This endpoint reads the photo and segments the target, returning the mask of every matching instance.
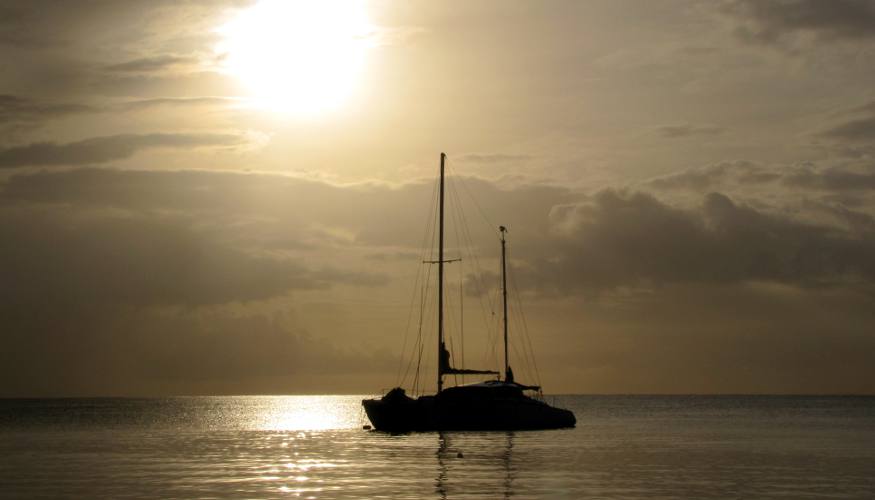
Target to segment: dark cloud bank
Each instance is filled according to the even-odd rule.
[[[38,123],[44,120],[68,115],[96,111],[93,107],[83,104],[60,102],[44,102],[20,96],[4,94],[0,96],[0,122],[7,124],[12,123]]]
[[[851,234],[830,228],[801,223],[761,213],[752,208],[738,205],[724,195],[715,192],[706,196],[700,209],[689,211],[672,208],[645,193],[622,194],[614,191],[602,191],[589,202],[556,208],[551,215],[552,222],[566,237],[557,239],[555,255],[533,273],[561,290],[650,285],[685,282],[715,283],[737,283],[749,281],[766,281],[806,287],[841,286],[852,283],[868,286],[875,283],[875,262],[871,257],[875,251],[874,235]]]
[[[0,168],[7,168],[27,166],[59,166],[97,164],[126,158],[143,149],[162,148],[184,149],[200,147],[228,147],[242,144],[244,140],[241,136],[230,134],[203,133],[199,134],[173,133],[155,133],[151,134],[126,134],[102,137],[96,137],[74,142],[60,144],[52,142],[41,142],[20,146],[0,149]]]
[[[258,309],[273,300],[342,287],[387,287],[398,267],[413,265],[422,236],[422,212],[398,207],[424,207],[434,188],[430,184],[338,186],[284,176],[195,171],[163,172],[75,169],[14,176],[4,185],[0,199],[0,264],[2,271],[0,318],[5,330],[0,393],[10,395],[215,392],[290,392],[322,383],[320,390],[361,391],[396,367],[386,346],[363,346],[350,341],[353,331],[306,331],[294,317]],[[872,392],[873,368],[860,354],[875,347],[871,331],[875,276],[875,234],[865,226],[832,225],[759,210],[716,192],[704,196],[699,205],[681,209],[644,192],[607,190],[589,196],[558,187],[524,186],[502,191],[486,181],[469,179],[467,184],[489,213],[499,214],[511,230],[512,264],[520,287],[542,308],[571,301],[583,308],[557,325],[543,349],[565,377],[604,382],[604,390],[637,391]],[[490,232],[479,244],[486,259],[495,258],[497,246]],[[401,260],[371,259],[374,254],[399,256]],[[824,358],[824,346],[841,359]],[[580,351],[559,345],[586,345]]]
[[[821,38],[829,40],[870,38],[875,37],[875,4],[869,0],[834,0],[825,2],[817,0],[736,0],[725,3],[726,9],[745,23],[738,32],[747,38],[765,42],[775,42],[786,36],[802,32],[812,33]]]

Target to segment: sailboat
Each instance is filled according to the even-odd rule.
[[[540,386],[521,384],[515,381],[508,357],[507,287],[505,226],[500,226],[504,343],[504,376],[497,371],[453,368],[444,339],[444,264],[450,261],[444,259],[444,194],[446,153],[440,153],[438,256],[438,335],[437,392],[433,395],[425,395],[414,398],[408,396],[403,388],[397,386],[380,398],[366,399],[361,402],[375,430],[393,432],[462,430],[513,430],[550,429],[572,427],[577,423],[572,411],[551,406],[542,399],[528,396],[526,391],[535,391],[540,394]],[[496,379],[444,388],[444,378],[448,375],[495,375]]]

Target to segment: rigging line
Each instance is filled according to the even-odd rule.
[[[491,349],[491,355],[497,365],[502,365],[498,354],[498,350],[502,335],[501,331],[503,319],[498,313],[493,313],[493,333]],[[501,292],[500,287],[498,285],[493,291],[493,300],[496,301],[500,300]]]
[[[457,179],[479,212],[484,221],[488,224],[491,230],[495,231],[497,226],[493,224],[483,210],[482,207],[474,196],[462,177],[457,174],[452,177]],[[497,329],[494,335],[484,311],[484,322],[486,325],[490,340],[492,358],[497,361],[497,356],[496,352],[498,340],[498,336]],[[483,296],[485,295],[489,304],[495,326],[500,328],[500,325],[495,315],[495,306],[497,298],[493,299],[492,295],[481,293],[479,297],[482,307],[483,303]],[[460,209],[460,215],[463,221],[462,228],[471,248],[474,249],[473,239],[470,234],[470,229],[464,211]],[[456,202],[460,208],[462,205],[462,201],[454,184],[451,190],[451,196],[455,196]],[[482,277],[483,273],[478,269],[475,275],[475,285],[482,289]],[[479,260],[476,255],[472,252],[474,266],[479,268]],[[524,361],[527,365],[529,360],[524,358]]]
[[[496,229],[497,225],[493,224],[465,182],[462,177],[457,174],[453,176],[458,179],[464,190],[475,206],[483,219],[489,226],[492,231],[496,234],[496,237],[500,238],[500,235]],[[492,314],[493,318],[495,318],[495,301],[493,301],[491,296],[487,296]],[[497,347],[497,338],[490,342],[492,347],[492,357],[497,360],[497,355],[495,351]],[[476,265],[479,263],[475,255],[474,260]],[[468,230],[467,222],[463,227]],[[459,199],[458,203],[461,207],[461,202]],[[463,212],[461,217],[465,217]],[[469,239],[473,241],[469,234]],[[478,277],[481,273],[477,273]],[[487,330],[491,333],[491,329]],[[496,337],[498,336],[496,332]]]
[[[413,383],[413,388],[412,388],[414,395],[417,394],[418,385],[419,381],[420,369],[419,369],[421,362],[422,358],[423,346],[421,343],[418,352],[417,370],[416,371]]]
[[[430,267],[425,267],[420,263],[417,268],[415,284],[421,281],[423,284],[423,290],[417,294],[416,288],[411,295],[411,307],[408,316],[408,326],[405,330],[405,337],[401,357],[399,361],[399,368],[405,357],[409,333],[409,325],[412,319],[413,307],[413,302],[418,294],[421,298],[419,320],[416,343],[414,344],[408,364],[403,376],[400,381],[399,386],[403,386],[406,381],[414,360],[417,356],[416,348],[416,344],[421,343],[422,334],[423,309],[427,296],[428,284],[430,280]],[[431,240],[433,243],[435,236],[435,229],[433,223],[429,223],[435,217],[429,216],[424,229],[422,248],[420,256],[420,261],[424,260],[428,251],[428,246],[426,246],[429,236],[429,229],[431,229]],[[437,183],[433,191],[433,197],[430,211],[432,215],[435,209],[437,193]],[[424,279],[420,278],[424,275]]]
[[[528,344],[529,351],[531,354],[532,363],[535,371],[535,378],[537,385],[541,386],[541,381],[533,346],[524,309],[523,308],[521,299],[521,295],[517,286],[515,278],[511,274],[511,284],[514,291],[514,295],[516,298],[517,306],[522,322],[523,329],[526,341]]]
[[[396,378],[399,383],[399,386],[403,386],[407,373],[401,379],[401,370],[406,352],[407,345],[409,338],[415,300],[419,283],[424,273],[425,267],[418,263],[409,306],[404,338],[402,346]],[[427,222],[424,227],[419,261],[425,260],[427,249],[426,244],[428,240],[429,232],[431,226],[432,240],[434,231],[433,223],[429,223],[434,219],[433,215],[437,201],[438,185],[436,181],[433,186],[430,206],[428,212]],[[411,351],[411,362],[415,353]]]
[[[421,339],[420,348],[422,352],[421,357],[421,361],[417,369],[420,371],[432,369],[431,358],[433,349],[424,349],[425,344],[432,344],[437,335],[437,320],[436,316],[437,308],[437,302],[429,294],[433,287],[427,286],[424,288],[426,297],[422,304],[424,304],[420,318],[421,327],[420,332]],[[427,388],[424,384],[419,388],[424,392]],[[428,266],[430,271],[429,277],[434,266],[431,264]],[[437,365],[434,365],[436,371]],[[420,375],[421,380],[424,378]]]
[[[479,264],[480,260],[474,250],[476,247],[470,235],[470,229],[463,211],[462,218],[463,222],[462,226],[466,241],[466,244],[472,265],[473,271],[471,274],[471,280],[474,285],[478,303],[480,304],[480,316],[487,334],[486,340],[488,346],[492,345],[495,341],[494,326],[490,319],[494,322],[495,318],[495,312],[494,303],[491,296],[485,292],[485,286],[483,283],[483,272],[482,268]],[[488,351],[484,351],[484,366],[493,366],[493,361],[497,361],[488,356]]]
[[[455,356],[454,345],[452,339],[452,337],[448,338],[450,344],[449,348],[451,355],[452,360]],[[458,386],[458,374],[453,373],[453,381],[456,386]]]
[[[422,376],[423,366],[428,365],[428,360],[422,356],[425,348],[425,343],[431,338],[426,334],[422,334],[422,328],[420,328],[420,337],[417,343],[416,358],[416,371],[414,374],[414,378],[418,381],[416,387],[413,392],[417,392],[416,388],[421,389],[420,384],[422,380]],[[429,312],[427,308],[425,312]],[[420,322],[420,326],[422,322],[422,318]]]
[[[433,298],[429,298],[426,303],[426,307],[423,314],[423,319],[424,325],[422,337],[423,338],[420,349],[425,351],[422,358],[421,369],[431,371],[431,356],[433,352],[432,348],[425,349],[424,345],[432,345],[437,335],[437,321],[436,317],[437,305]],[[425,391],[426,387],[423,385],[420,390]],[[420,376],[421,381],[424,378]]]
[[[477,291],[478,302],[480,303],[480,312],[487,334],[492,333],[487,314],[487,305],[484,301],[484,296],[488,298],[487,294],[483,293],[482,277],[483,273],[479,265],[479,260],[475,251],[476,246],[471,235],[470,228],[455,181],[457,176],[453,176],[449,191],[451,197],[454,202],[455,211],[453,213],[456,226],[456,236],[459,241],[459,248],[467,260],[472,263],[473,271],[470,275]],[[463,313],[464,293],[464,275],[460,267],[460,314],[462,318],[460,329],[462,335],[464,335],[464,320]],[[464,341],[461,349],[464,354]],[[487,359],[486,366],[491,366]],[[461,228],[461,235],[458,233]]]
[[[460,367],[465,370],[465,360],[464,349],[465,345],[464,338],[464,301],[463,290],[462,265],[459,266],[460,271],[459,286],[460,314],[461,321],[460,322],[460,332],[461,344],[460,349],[461,353]],[[465,376],[461,375],[463,385],[465,382]]]
[[[519,312],[519,302],[513,296],[514,302],[513,308],[511,313],[513,318],[514,325],[520,325],[514,328],[514,332],[515,338],[519,339],[519,342],[513,344],[515,351],[519,357],[519,361],[523,364],[523,368],[530,378],[537,381],[537,375],[531,360],[529,345],[526,341],[528,337],[527,330],[522,326],[522,317]]]
[[[462,202],[455,187],[455,184],[451,184],[450,192],[459,208],[463,238],[468,251],[468,255],[474,269],[472,275],[475,288],[480,306],[481,316],[487,332],[487,341],[490,345],[495,341],[492,337],[492,329],[494,325],[490,323],[490,317],[486,313],[487,309],[491,314],[491,319],[495,320],[495,302],[491,296],[485,292],[485,285],[483,282],[483,272],[479,257],[474,250],[476,248],[464,210],[461,210]],[[486,365],[491,367],[491,361],[487,355],[484,359]]]
[[[414,303],[417,296],[422,294],[417,293],[420,280],[423,274],[421,263],[417,267],[417,272],[414,281],[414,286],[411,295],[405,330],[404,340],[402,346],[396,378],[399,383],[399,386],[403,386],[403,379],[401,379],[401,371],[409,339],[414,307]]]
[[[493,231],[497,237],[501,237],[500,236],[497,229],[498,226],[492,223],[490,219],[486,216],[485,212],[477,201],[476,199],[468,188],[467,185],[457,173],[457,177],[459,177],[460,183],[474,204],[481,216],[488,225]]]
[[[518,341],[510,344],[516,356],[516,360],[522,363],[520,374],[525,373],[537,380],[537,374],[533,362],[533,353],[526,348],[531,346],[530,339],[527,346],[526,340],[530,338],[527,330],[523,325],[521,313],[522,309],[519,291],[514,287],[515,283],[513,275],[513,266],[512,265],[506,274],[508,279],[511,283],[511,298],[514,302],[510,310],[510,314],[513,326],[510,330],[513,334],[514,339],[520,339],[522,342],[522,348]]]
[[[416,392],[416,388],[418,384],[418,378],[419,374],[417,370],[414,373],[411,390],[414,394]],[[412,347],[416,348],[411,352],[410,362],[412,365],[413,360],[417,358],[416,353],[420,351],[419,345],[419,341]],[[407,373],[405,373],[405,382],[406,378]],[[407,371],[409,372],[409,366]],[[403,383],[399,386],[403,386]]]
[[[445,321],[444,326],[445,326],[444,337],[445,341],[451,344],[455,333],[456,324],[451,321]],[[453,302],[453,295],[447,295],[447,299],[444,304],[445,308],[445,317],[453,317],[455,313],[455,305]],[[451,360],[455,359],[454,353],[451,351]]]
[[[424,285],[421,293],[423,298],[422,299],[420,311],[419,330],[419,335],[421,344],[425,339],[422,331],[428,332],[428,329],[423,327],[430,327],[431,323],[431,315],[434,306],[431,299],[430,292],[430,285],[432,277],[432,273],[433,265],[428,265],[428,278]]]
[[[462,225],[461,219],[463,215],[460,203],[451,204],[451,215],[456,244],[460,259],[463,255],[465,243],[459,233],[459,229]],[[461,347],[462,356],[460,368],[464,368],[464,323],[463,296],[461,292],[459,298],[459,331],[462,344]],[[454,176],[450,176],[448,184],[452,200],[456,190]],[[460,285],[460,293],[461,290],[464,269],[461,262],[459,266]],[[454,380],[457,384],[456,376]]]
[[[479,296],[481,307],[487,307],[494,318],[496,307],[496,300],[490,295],[484,292],[486,288],[483,277],[485,274],[479,258],[473,251],[475,247],[466,218],[462,215],[464,223],[463,229],[467,234],[467,240],[472,250],[472,261],[474,269],[474,280]],[[486,300],[486,304],[482,304],[484,296]],[[486,323],[488,329],[488,320]]]
[[[436,178],[433,189],[431,209],[426,223],[426,227],[431,229],[431,237],[427,246],[424,244],[422,256],[428,258],[422,260],[434,261],[435,244],[437,237],[437,214],[439,199],[439,192],[440,180]],[[430,265],[426,268],[428,271],[428,281],[423,285],[422,294],[423,299],[420,309],[419,327],[418,336],[420,343],[420,351],[419,355],[420,361],[417,365],[417,377],[422,367],[422,351],[424,347],[423,326],[423,322],[426,321],[426,314],[431,312],[431,305],[428,300],[429,296],[431,274],[432,266]],[[428,354],[426,352],[426,362],[428,358]]]
[[[484,318],[487,333],[486,344],[487,349],[484,352],[484,363],[488,366],[500,367],[499,361],[496,355],[496,351],[498,339],[499,327],[498,318],[494,310],[490,312],[489,316]],[[488,299],[491,291],[484,292]]]
[[[463,231],[463,235],[470,248],[471,254],[478,272],[477,274],[482,274],[479,269],[481,268],[477,254],[472,251],[477,247],[471,234],[471,229],[464,211],[460,208],[463,207],[462,201],[457,189],[455,189],[455,184],[452,185],[451,195],[455,197],[456,204],[459,208],[459,212],[461,219],[461,226]]]
[[[518,366],[519,372],[517,372],[517,376],[522,375],[522,379],[525,380],[529,377],[526,376],[531,373],[531,368],[525,355],[523,354],[515,343],[511,343],[510,347],[514,355],[516,360],[522,361],[523,365],[522,367]]]
[[[532,342],[531,333],[528,328],[525,313],[520,311],[519,315],[524,326],[524,337],[525,341],[528,345],[527,351],[531,360],[531,364],[534,371],[535,379],[538,385],[541,385],[540,373],[538,369],[537,362]],[[520,304],[518,307],[522,307],[521,304],[521,300],[517,300]]]
[[[423,322],[425,318],[425,313],[428,306],[428,293],[431,276],[431,266],[423,266],[420,263],[420,270],[425,269],[424,274],[425,278],[422,283],[422,289],[419,294],[421,300],[419,310],[419,317],[417,337],[417,344],[419,344],[421,349],[422,340]],[[418,354],[412,351],[410,360],[401,385],[406,379],[413,362],[414,358]],[[435,238],[435,229],[433,223],[431,226],[431,243],[433,243]],[[418,371],[422,363],[417,363],[417,376],[419,375]],[[422,257],[425,257],[425,251],[423,251]]]
[[[515,352],[522,363],[524,371],[527,375],[528,379],[537,381],[537,374],[532,361],[532,354],[528,348],[526,341],[527,337],[527,333],[524,328],[519,328],[515,327],[512,331],[514,332],[515,338],[519,338],[523,344],[520,348],[517,343],[512,344]],[[516,305],[514,306],[513,317],[514,325],[522,325],[521,317]]]
[[[460,216],[464,214],[461,209],[461,205],[458,203],[450,203],[450,214],[452,219],[457,248],[460,258],[463,245],[463,241],[459,234],[459,228],[461,225]],[[448,190],[450,193],[451,202],[454,200],[455,188],[455,184],[453,176],[450,176],[447,180]]]
[[[411,356],[400,385],[403,386],[412,367],[413,361],[417,356],[417,352],[421,350],[422,340],[422,335],[424,314],[424,310],[426,306],[428,285],[430,281],[431,272],[429,267],[429,272],[426,273],[426,278],[424,281],[422,291],[418,294],[421,298],[420,305],[420,310],[418,326],[417,337],[412,349]],[[419,373],[419,361],[417,361],[417,371],[415,375],[418,379]]]
[[[476,256],[473,250],[475,245],[470,237],[470,232],[462,205],[462,201],[456,187],[456,175],[450,177],[449,188],[450,197],[454,202],[452,212],[451,210],[454,225],[453,227],[460,256],[464,255],[468,257],[472,257],[472,262],[475,262]],[[459,266],[459,334],[462,340],[461,350],[462,354],[462,363],[461,367],[464,368],[464,272],[463,266]],[[466,378],[462,374],[462,382]],[[454,376],[454,380],[458,383],[458,380]],[[455,351],[452,354],[455,359]],[[452,336],[450,339],[452,345]],[[462,231],[460,235],[460,227]]]
[[[418,389],[421,378],[421,370],[424,344],[422,331],[424,318],[421,312],[419,322],[419,327],[416,345],[416,351],[411,357],[411,364],[416,358],[416,369],[414,373],[414,382],[413,393],[416,394]],[[420,307],[425,308],[426,301],[427,297],[424,296]]]

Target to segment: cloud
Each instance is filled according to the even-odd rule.
[[[744,160],[734,160],[686,169],[678,172],[658,177],[646,182],[646,186],[662,190],[675,189],[683,189],[701,192],[726,183],[733,183],[741,185],[753,185],[771,182],[780,179],[781,175],[758,164]]]
[[[238,102],[240,99],[227,97],[211,96],[202,96],[200,97],[167,97],[135,100],[126,102],[120,106],[124,109],[135,110],[159,107],[180,107],[189,106],[193,107],[208,106],[226,106]]]
[[[249,1],[226,0],[187,2],[184,6],[172,1],[162,0],[132,4],[115,2],[111,0],[72,0],[64,2],[57,2],[50,0],[30,0],[13,4],[0,6],[0,43],[28,49],[41,49],[75,45],[101,35],[111,35],[110,40],[113,45],[124,48],[150,37],[155,37],[161,27],[165,36],[183,33],[190,35],[192,29],[201,29],[214,24],[225,8],[245,5]]]
[[[875,217],[869,214],[853,210],[843,205],[830,204],[813,200],[806,199],[803,203],[804,208],[814,211],[819,211],[835,220],[838,225],[848,228],[852,234],[870,234],[875,233]]]
[[[0,122],[3,126],[28,125],[38,125],[52,119],[88,113],[106,113],[114,111],[132,111],[163,107],[192,107],[225,106],[236,103],[239,99],[215,96],[187,97],[167,97],[133,100],[117,104],[98,106],[92,104],[36,99],[16,95],[0,94]]]
[[[39,100],[15,95],[5,94],[0,96],[0,146],[8,144],[19,144],[27,140],[27,134],[31,131],[47,124],[51,121],[88,113],[96,113],[102,111],[100,108],[89,104],[51,100]]]
[[[842,109],[835,113],[838,119],[828,127],[812,134],[815,146],[826,149],[843,157],[861,160],[871,159],[875,154],[875,101],[849,109]]]
[[[739,191],[751,195],[753,189],[771,185],[773,197],[782,186],[798,190],[800,188],[834,194],[845,192],[855,192],[875,190],[875,174],[865,171],[854,171],[846,168],[832,167],[819,168],[811,164],[767,166],[744,160],[735,160],[686,169],[678,172],[654,178],[642,184],[643,187],[666,191],[687,191],[699,194],[705,191],[719,189]]]
[[[726,3],[726,11],[733,15],[742,22],[737,32],[746,39],[773,44],[785,37],[803,33],[811,34],[823,40],[858,39],[875,37],[875,4],[868,0],[836,0],[825,2],[818,0],[737,0]]]
[[[566,292],[659,286],[670,283],[738,283],[754,281],[773,282],[802,287],[841,286],[857,284],[867,287],[875,286],[875,264],[870,257],[875,250],[875,234],[843,232],[837,228],[805,223],[766,213],[736,203],[720,193],[708,194],[699,208],[692,210],[673,208],[644,192],[601,191],[588,202],[556,207],[551,214],[551,224],[559,238],[551,245],[553,252],[536,264],[529,277],[540,285]]]
[[[11,123],[37,123],[48,119],[83,113],[96,112],[100,110],[93,106],[79,103],[51,102],[39,101],[24,97],[13,95],[0,95],[0,122],[7,125]]]
[[[875,101],[871,101],[863,105],[853,108],[850,112],[862,112],[871,114],[875,115]]]
[[[42,36],[41,30],[35,29],[39,23],[36,11],[28,8],[27,4],[23,3],[14,6],[10,5],[0,6],[0,44],[31,48],[42,48],[56,44],[55,40],[50,40]]]
[[[70,143],[59,144],[51,142],[32,143],[28,145],[0,149],[0,168],[10,168],[26,166],[53,166],[76,165],[104,163],[129,157],[142,149],[163,148],[185,149],[203,147],[229,147],[243,144],[246,140],[241,135],[225,134],[156,133],[154,134],[127,134],[92,138]]]
[[[820,171],[808,169],[800,170],[786,176],[783,181],[786,185],[805,188],[832,191],[856,191],[875,190],[875,174],[851,172],[833,168]]]
[[[857,142],[871,143],[875,142],[875,113],[871,116],[851,120],[833,127],[821,133],[819,135],[826,138]]]
[[[195,63],[196,59],[190,57],[171,55],[160,55],[135,59],[106,66],[107,70],[114,72],[131,73],[146,73],[159,71],[182,65],[189,65]]]
[[[311,214],[299,203],[326,210],[345,195],[343,189],[306,181],[275,175],[254,175],[225,172],[194,171],[174,172],[121,170],[92,168],[13,175],[0,190],[0,214],[5,214],[3,240],[19,242],[1,262],[19,262],[9,270],[22,278],[40,275],[40,262],[54,261],[72,266],[70,272],[59,272],[54,279],[76,283],[84,289],[64,296],[98,294],[105,290],[98,281],[89,280],[86,274],[106,268],[101,274],[120,282],[108,288],[117,290],[99,299],[109,301],[131,296],[130,302],[139,304],[192,305],[270,298],[290,289],[320,289],[336,284],[377,287],[386,283],[385,275],[369,270],[340,269],[331,261],[310,259],[305,266],[300,256],[272,244],[282,238],[304,243],[300,249],[324,254],[329,243],[349,246],[350,240],[321,237],[324,228],[342,221],[330,215],[320,221],[319,212]],[[315,204],[318,199],[325,199],[325,207]],[[50,288],[61,290],[67,288],[59,284]],[[47,252],[45,260],[37,256]]]
[[[196,226],[197,220],[179,215],[87,213],[75,209],[70,216],[62,206],[54,209],[12,208],[3,211],[0,221],[0,240],[17,242],[0,250],[4,278],[0,293],[5,303],[31,307],[35,304],[65,304],[87,302],[136,306],[199,306],[232,302],[265,300],[293,289],[319,289],[338,283],[372,286],[385,284],[385,278],[373,273],[345,272],[330,268],[310,268],[298,259],[259,255],[235,247],[221,232],[200,230]]]
[[[526,161],[532,159],[533,157],[529,155],[518,155],[498,153],[468,153],[458,157],[458,161],[465,162],[490,164],[495,163],[520,162]]]
[[[656,128],[657,134],[664,138],[680,138],[698,135],[718,135],[723,133],[723,128],[712,125],[701,125],[680,124],[676,125],[664,125]]]

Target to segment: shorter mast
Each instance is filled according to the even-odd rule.
[[[505,234],[508,229],[504,226],[500,226],[501,242],[502,252],[501,256],[502,284],[503,308],[503,322],[504,344],[504,365],[505,381],[512,381],[512,376],[510,372],[508,354],[508,325],[507,302],[507,289],[506,266],[506,249]]]
[[[443,373],[444,367],[442,362],[444,349],[445,351],[443,336],[443,297],[444,259],[444,202],[445,164],[446,154],[441,151],[440,158],[439,221],[438,285],[438,360],[437,393],[441,393],[443,382]]]

